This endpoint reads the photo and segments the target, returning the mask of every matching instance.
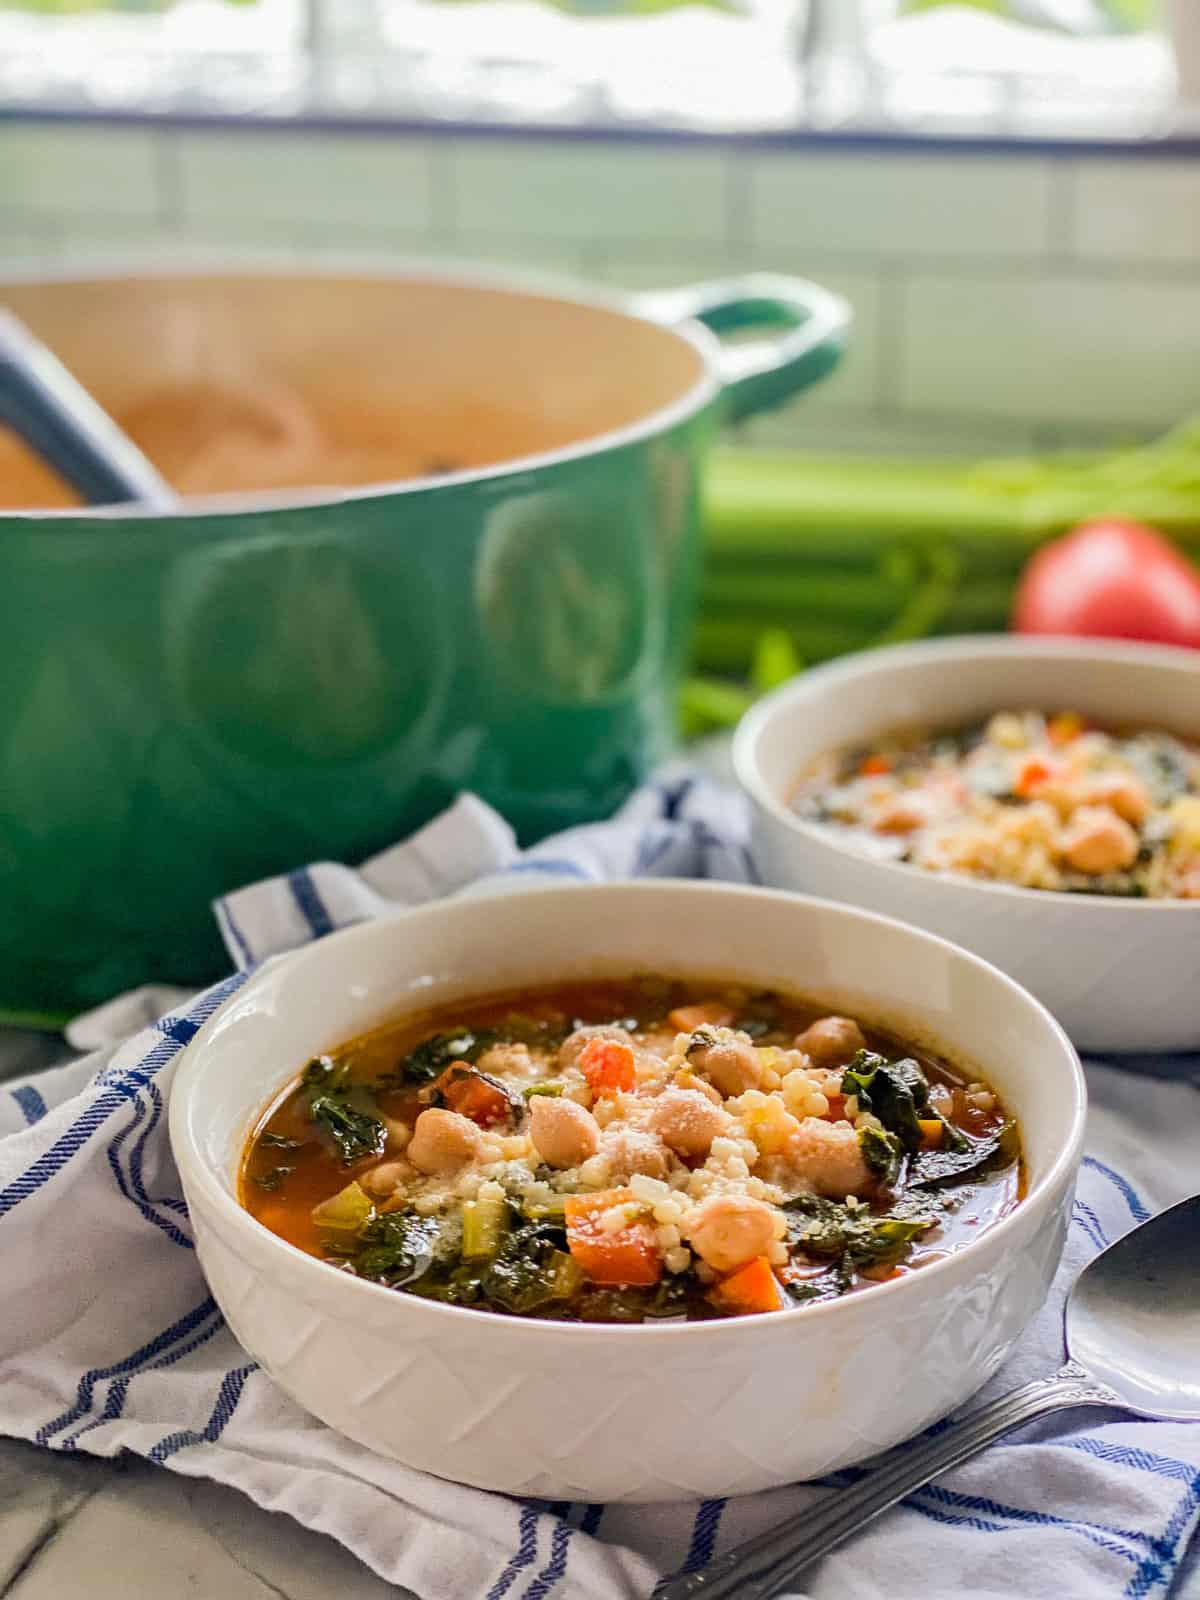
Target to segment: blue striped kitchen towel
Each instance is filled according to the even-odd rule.
[[[527,1503],[452,1485],[375,1457],[301,1412],[237,1346],[205,1289],[166,1136],[163,1110],[180,1050],[255,963],[349,923],[445,895],[561,878],[592,880],[631,875],[749,877],[745,816],[735,795],[683,773],[642,790],[612,822],[575,830],[520,854],[503,820],[468,796],[417,835],[356,870],[325,862],[229,895],[216,910],[237,971],[221,984],[159,1016],[160,991],[131,996],[79,1022],[73,1039],[102,1045],[86,1059],[0,1090],[0,1263],[5,1294],[0,1330],[0,1430],[54,1449],[110,1457],[127,1449],[181,1473],[214,1478],[339,1539],[379,1574],[429,1600],[626,1600],[649,1596],[663,1574],[700,1567],[711,1555],[775,1522],[822,1490],[806,1485],[739,1500],[646,1507]],[[804,1592],[820,1599],[1050,1596],[1060,1600],[1164,1596],[1172,1585],[1200,1508],[1200,1429],[1082,1413],[1018,1437],[912,1497],[814,1570]],[[1154,1080],[1092,1068],[1093,1119],[1067,1255],[1053,1295],[992,1390],[1050,1372],[1060,1360],[1063,1294],[1079,1267],[1109,1240],[1188,1190],[1200,1102],[1192,1082]],[[100,1041],[137,1026],[119,1045]]]

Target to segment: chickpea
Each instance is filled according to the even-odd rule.
[[[359,1180],[360,1184],[373,1198],[388,1199],[412,1173],[412,1169],[407,1162],[395,1161],[387,1161],[363,1174]]]
[[[601,1154],[606,1160],[611,1182],[621,1185],[636,1174],[661,1180],[666,1178],[671,1166],[671,1153],[660,1139],[645,1129],[617,1125],[605,1131],[601,1140]]]
[[[729,1272],[758,1256],[767,1254],[776,1237],[775,1213],[763,1202],[748,1196],[726,1194],[709,1197],[697,1208],[690,1223],[688,1234],[692,1248],[708,1266],[721,1273]]]
[[[592,1113],[572,1100],[538,1096],[531,1099],[529,1113],[529,1135],[537,1155],[548,1165],[557,1169],[574,1168],[598,1152],[601,1131]]]
[[[386,1129],[386,1138],[385,1149],[389,1154],[398,1155],[405,1150],[411,1138],[411,1131],[407,1123],[396,1118],[384,1117],[383,1119]]]
[[[862,1197],[872,1194],[876,1187],[874,1177],[863,1159],[855,1127],[846,1121],[833,1122],[807,1117],[785,1145],[784,1157],[797,1176],[817,1195],[842,1201],[851,1195]]]
[[[866,1040],[859,1025],[850,1018],[837,1015],[830,1015],[815,1021],[795,1039],[795,1047],[808,1055],[815,1066],[829,1068],[847,1063],[861,1050],[866,1049]]]
[[[593,1038],[608,1039],[633,1047],[635,1043],[627,1030],[616,1025],[590,1025],[577,1029],[568,1036],[559,1048],[558,1059],[560,1069],[575,1067],[584,1048]]]
[[[716,1106],[721,1106],[723,1102],[720,1093],[709,1083],[685,1067],[680,1069],[674,1076],[673,1083],[678,1088],[694,1090],[700,1093]]]
[[[919,796],[900,794],[885,800],[874,815],[872,826],[876,832],[888,834],[902,834],[912,832],[926,826],[930,819],[928,809]]]
[[[1086,874],[1102,874],[1121,870],[1130,866],[1136,859],[1139,847],[1138,838],[1130,824],[1104,806],[1082,806],[1075,812],[1070,825],[1061,837],[1060,848],[1069,865]]]
[[[704,1028],[695,1032],[687,1050],[687,1059],[692,1069],[703,1075],[727,1098],[737,1097],[748,1089],[759,1087],[762,1081],[762,1066],[757,1050],[746,1036],[726,1028]]]
[[[520,1042],[495,1044],[480,1056],[476,1064],[479,1070],[501,1078],[512,1076],[527,1076],[532,1072],[533,1064],[528,1046]]]
[[[440,1108],[430,1108],[418,1115],[407,1151],[408,1159],[421,1171],[429,1175],[449,1175],[477,1157],[481,1147],[481,1133],[476,1124],[461,1114]]]
[[[1107,807],[1127,822],[1136,826],[1144,822],[1151,808],[1149,790],[1135,775],[1114,771],[1095,775],[1086,784],[1086,799],[1089,804]]]
[[[666,1145],[683,1157],[707,1157],[714,1138],[728,1132],[732,1121],[723,1109],[697,1090],[673,1087],[664,1091],[654,1102],[650,1125]]]

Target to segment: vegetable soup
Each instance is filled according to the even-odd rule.
[[[390,1025],[312,1061],[267,1113],[246,1148],[241,1201],[258,1220],[290,1243],[354,1276],[446,1303],[520,1316],[606,1322],[700,1319],[803,1307],[905,1274],[966,1245],[1017,1204],[1023,1190],[1018,1133],[993,1091],[949,1063],[853,1019],[778,993],[656,977],[568,984],[466,1002]]]
[[[797,815],[830,830],[864,853],[933,871],[957,873],[1034,889],[1140,898],[1200,899],[1200,748],[1161,730],[1104,730],[1069,709],[1048,716],[1036,710],[1005,710],[976,725],[943,733],[902,733],[822,755],[802,775],[791,802]]]

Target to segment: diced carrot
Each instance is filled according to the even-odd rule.
[[[828,1103],[828,1109],[825,1120],[835,1121],[843,1119],[845,1112],[845,1103],[846,1097],[838,1091],[832,1092],[825,1090]]]
[[[720,1280],[709,1290],[708,1297],[711,1303],[719,1309],[732,1314],[746,1314],[768,1312],[782,1309],[783,1302],[778,1283],[767,1256],[759,1256]]]
[[[872,776],[888,774],[892,769],[892,762],[890,758],[881,754],[873,754],[866,757],[861,763],[859,769],[859,776]]]
[[[609,1096],[633,1090],[636,1083],[635,1058],[632,1048],[616,1040],[596,1037],[589,1040],[580,1053],[578,1063],[593,1094],[597,1096]]]
[[[1085,730],[1085,720],[1078,712],[1063,712],[1052,717],[1047,724],[1047,734],[1051,742],[1059,746],[1069,743]]]
[[[1036,757],[1030,757],[1022,765],[1017,774],[1014,784],[1014,793],[1023,798],[1028,798],[1054,775],[1053,770],[1047,763]]]
[[[940,1147],[944,1133],[944,1123],[939,1119],[918,1119],[918,1126],[921,1134],[922,1148],[927,1149],[934,1149]]]
[[[733,1010],[721,1001],[711,1000],[676,1008],[669,1013],[668,1022],[678,1032],[692,1032],[704,1026],[720,1027],[729,1025],[734,1016]]]
[[[447,1108],[469,1118],[481,1126],[489,1126],[505,1122],[511,1114],[510,1101],[501,1089],[481,1076],[459,1066],[451,1066],[436,1081],[434,1086],[441,1094]]]
[[[652,1223],[640,1216],[625,1222],[618,1230],[608,1231],[601,1226],[601,1217],[613,1208],[632,1202],[634,1197],[629,1189],[615,1189],[597,1193],[567,1196],[564,1203],[568,1246],[571,1256],[591,1281],[607,1285],[654,1285],[661,1278],[662,1262]]]

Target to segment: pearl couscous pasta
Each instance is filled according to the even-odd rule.
[[[1132,897],[1200,899],[1200,749],[1162,731],[1106,732],[1070,710],[1052,715],[1029,710],[999,712],[984,723],[951,733],[898,735],[821,756],[802,775],[791,802],[798,816],[828,828],[863,852],[937,872],[955,873],[1026,888]]]
[[[248,1147],[242,1175],[242,1202],[261,1222],[291,1243],[355,1276],[447,1303],[516,1315],[622,1322],[735,1315],[803,1306],[909,1272],[967,1243],[1020,1199],[1018,1133],[988,1086],[853,1020],[780,995],[721,984],[642,978],[572,984],[470,1003],[388,1027],[313,1061],[264,1118]]]

